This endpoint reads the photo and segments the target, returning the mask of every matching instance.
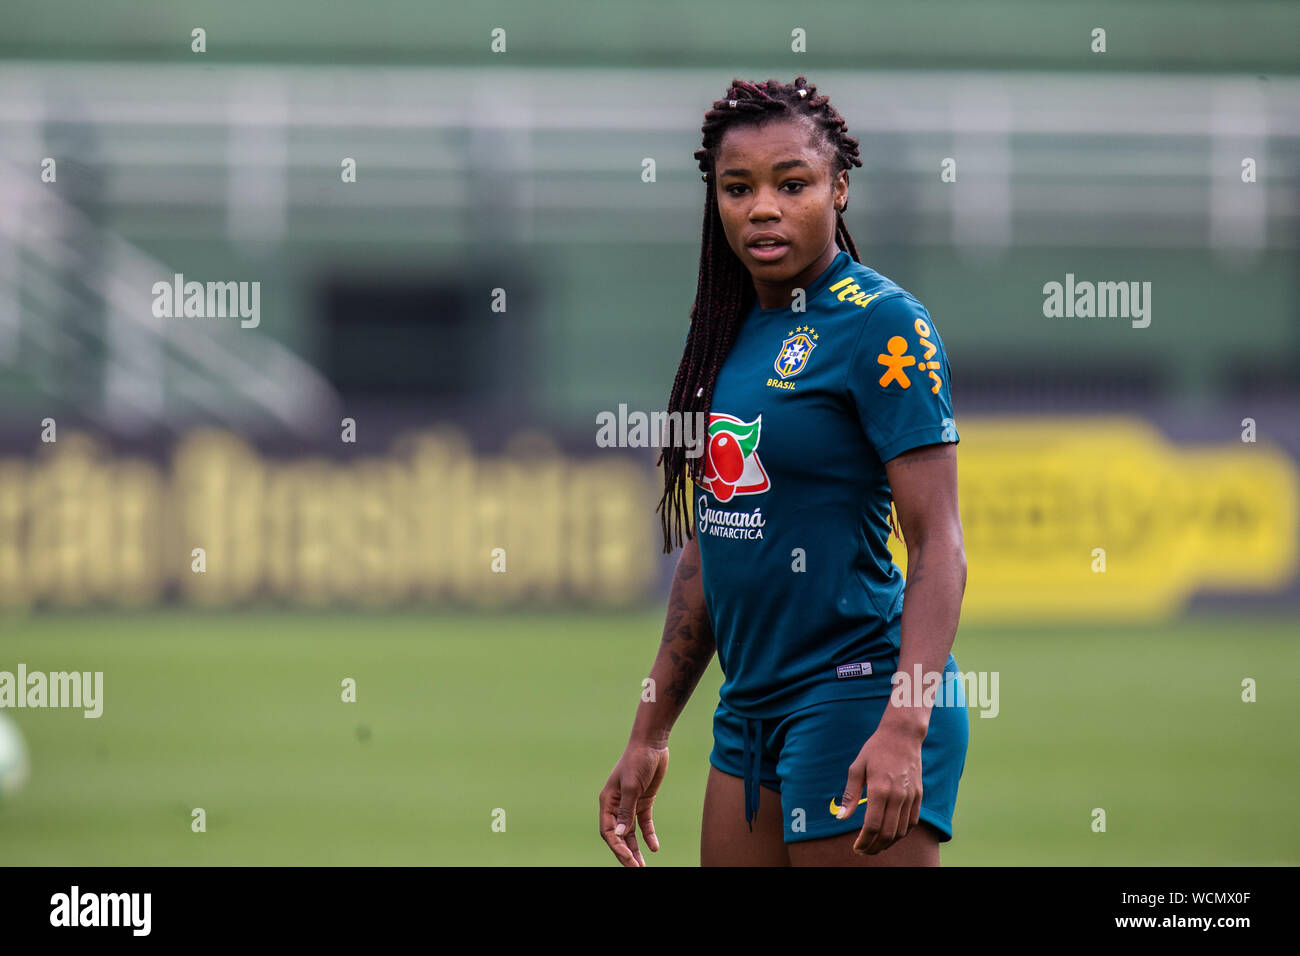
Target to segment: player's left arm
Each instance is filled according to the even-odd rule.
[[[923,793],[921,752],[936,694],[942,691],[943,672],[954,641],[966,579],[966,563],[957,505],[956,448],[947,443],[922,446],[901,453],[885,464],[908,553],[906,584],[900,622],[900,650],[894,691],[878,725],[850,769],[843,806],[850,809],[856,800],[859,785],[869,799],[864,824],[854,846],[855,851],[873,854],[890,847],[918,825]]]
[[[853,849],[873,854],[887,848],[918,824],[922,798],[921,747],[928,730],[931,710],[955,636],[966,579],[966,565],[957,496],[956,431],[949,388],[950,372],[942,341],[927,311],[911,296],[895,296],[881,303],[868,318],[852,356],[846,386],[869,440],[884,465],[908,554],[895,691],[878,726],[851,767],[842,806],[853,807],[864,788],[868,797],[866,819]],[[911,693],[919,675],[921,686]]]
[[[931,686],[931,675],[942,675],[955,638],[967,576],[963,535],[958,506],[956,445],[944,443],[919,447],[898,455],[885,465],[907,551],[907,571],[901,621],[898,671],[911,677],[919,670],[923,677],[923,691]],[[881,722],[923,740],[927,732],[933,694],[922,694],[919,706],[913,702],[912,695],[895,695]]]

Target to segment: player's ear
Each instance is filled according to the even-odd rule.
[[[833,203],[836,210],[843,211],[847,202],[848,180],[848,170],[841,170],[837,176],[835,182],[835,187],[833,191]]]

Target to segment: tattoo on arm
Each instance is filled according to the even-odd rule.
[[[909,565],[905,581],[905,593],[922,580],[923,576],[924,562],[924,557],[919,555],[914,565]]]
[[[952,458],[952,454],[946,447],[914,455],[900,455],[891,462],[900,467],[910,467],[916,464],[937,460]]]
[[[693,594],[700,585],[694,580],[701,574],[698,559],[684,553],[678,564],[671,596],[667,623],[661,644],[667,646],[672,664],[672,676],[666,692],[678,705],[684,706],[699,679],[709,663],[715,650],[715,644],[703,599],[695,607],[688,594]]]

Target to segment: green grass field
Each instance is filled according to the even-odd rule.
[[[661,629],[662,613],[532,615],[166,612],[133,615],[62,613],[0,620],[0,669],[103,671],[105,712],[97,721],[72,710],[9,710],[32,750],[32,778],[24,791],[0,806],[0,863],[45,865],[276,864],[618,865],[597,834],[597,795],[624,744]],[[1215,865],[1300,863],[1300,820],[1297,816],[1300,645],[1293,620],[1223,617],[1156,627],[961,628],[954,651],[961,669],[1000,672],[1000,714],[990,720],[971,710],[971,743],[944,865]],[[649,864],[697,865],[701,805],[720,673],[715,663],[673,732],[669,773],[657,802],[656,825],[664,848]],[[1258,703],[1240,701],[1244,677],[1258,680]],[[357,680],[358,702],[340,702],[341,681]],[[1106,809],[1107,833],[1090,831],[1092,808]],[[207,833],[191,832],[191,809],[207,812]],[[506,810],[506,832],[492,831],[493,809]]]

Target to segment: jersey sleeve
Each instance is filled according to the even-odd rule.
[[[912,448],[935,443],[959,443],[951,401],[949,364],[941,338],[925,307],[908,294],[898,294],[882,300],[866,317],[849,363],[845,388],[860,420],[864,432],[883,463]]]

